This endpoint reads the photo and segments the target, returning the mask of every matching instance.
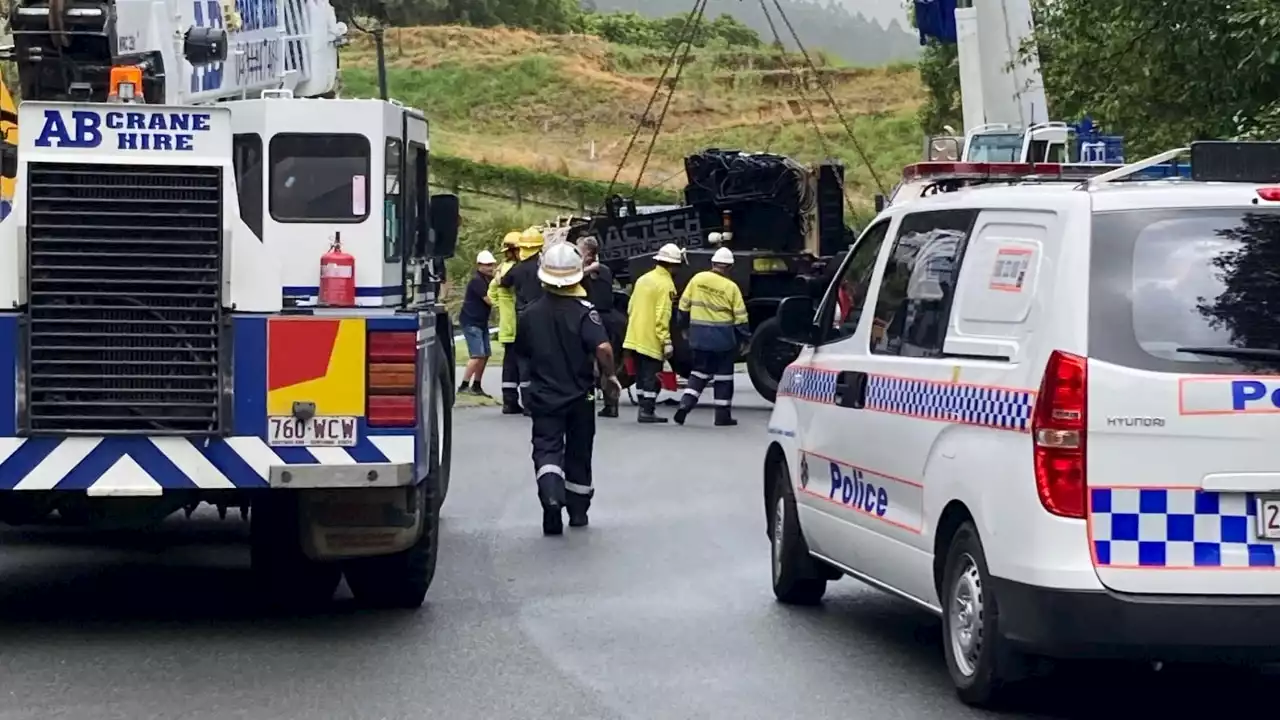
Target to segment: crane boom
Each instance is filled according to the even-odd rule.
[[[959,147],[954,159],[997,162],[1063,161],[1070,155],[1068,147],[1073,129],[1065,123],[1050,121],[1038,56],[1033,40],[1034,24],[1029,0],[915,0],[916,19],[922,43],[931,38],[957,46],[965,136],[953,140]],[[930,155],[938,146],[936,138],[930,142]]]
[[[255,98],[268,90],[288,90],[294,97],[322,97],[334,94],[338,73],[338,47],[345,43],[346,29],[327,0],[20,0],[11,17],[13,45],[8,54],[17,63],[23,100],[56,101],[106,101],[111,68],[132,65],[142,70],[142,90],[150,102],[174,106],[210,104],[229,100]]]

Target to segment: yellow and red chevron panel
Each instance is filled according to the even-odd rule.
[[[267,327],[267,416],[287,416],[292,414],[294,402],[314,402],[316,415],[361,417],[365,414],[366,346],[365,318],[304,318],[282,317],[269,319]]]

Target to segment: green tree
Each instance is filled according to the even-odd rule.
[[[1192,3],[1161,0],[1033,0],[1042,70],[1053,116],[1070,119],[1089,114],[1102,122],[1110,132],[1125,134],[1130,154],[1156,152],[1198,139],[1272,136],[1280,133],[1280,4],[1273,0],[1198,0]]]

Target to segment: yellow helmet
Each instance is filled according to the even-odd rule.
[[[503,246],[519,246],[522,236],[521,232],[517,231],[511,231],[505,235],[502,242]]]
[[[544,240],[542,233],[537,227],[530,227],[521,233],[519,247],[528,248],[538,248],[542,247]]]

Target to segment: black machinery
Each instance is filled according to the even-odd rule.
[[[798,355],[798,348],[781,341],[774,317],[778,303],[785,297],[804,294],[820,296],[855,235],[844,223],[843,166],[834,160],[809,168],[781,155],[710,149],[686,158],[685,206],[669,209],[637,208],[634,202],[616,196],[610,198],[603,213],[573,225],[566,238],[571,241],[594,235],[600,244],[600,261],[611,269],[624,288],[653,266],[652,256],[663,244],[674,243],[686,251],[686,264],[674,275],[678,293],[695,273],[709,269],[711,256],[721,245],[734,251],[735,261],[732,277],[742,290],[750,318],[753,337],[745,357],[753,387],[772,402],[783,370]],[[678,374],[688,376],[690,354],[679,333],[674,333],[675,354],[670,363]],[[626,310],[626,292],[617,296],[620,309]]]

